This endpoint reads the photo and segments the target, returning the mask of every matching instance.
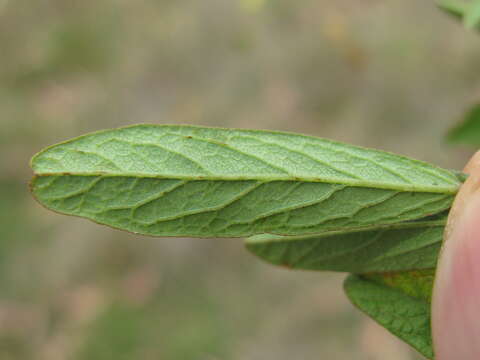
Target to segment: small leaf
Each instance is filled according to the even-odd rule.
[[[473,0],[469,7],[468,6],[468,11],[465,13],[463,21],[466,28],[471,29],[480,28],[480,1],[478,0]]]
[[[137,125],[130,127],[93,133],[48,148],[32,158],[32,167],[36,175],[32,183],[32,192],[43,205],[58,212],[85,217],[102,224],[137,233],[156,236],[235,237],[259,234],[303,235],[329,231],[357,230],[418,219],[449,209],[460,184],[460,178],[456,173],[422,162],[380,151],[362,148],[318,138],[288,133],[182,126]]]
[[[257,235],[246,240],[246,246],[248,250],[269,263],[295,269],[341,271],[359,273],[402,271],[417,269],[427,269],[435,267],[443,236],[446,214],[443,219],[426,222],[405,223],[392,225],[385,227],[374,227],[368,230],[349,232],[322,233],[315,236],[293,237],[287,237],[268,235]]]
[[[468,29],[480,29],[480,0],[473,0],[469,2],[454,0],[439,0],[436,5],[443,10],[457,19],[463,22],[464,26]]]
[[[458,143],[468,145],[476,146],[480,146],[480,105],[476,105],[468,112],[464,120],[449,132],[447,136],[447,140],[452,143]]]
[[[468,4],[462,1],[454,0],[438,0],[437,2],[437,6],[449,14],[456,18],[460,20],[462,20],[464,16],[468,9]]]
[[[390,287],[384,284],[356,275],[351,275],[345,280],[344,287],[347,295],[353,304],[372,318],[381,325],[413,347],[426,357],[430,359],[434,358],[431,336],[431,331],[430,322],[431,316],[430,303],[421,298],[406,294],[399,289]],[[416,281],[414,277],[412,281]]]

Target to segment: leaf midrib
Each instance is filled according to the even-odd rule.
[[[453,195],[457,193],[459,185],[450,187],[440,186],[410,185],[390,183],[349,180],[343,179],[310,177],[284,176],[267,176],[255,175],[233,176],[202,175],[198,176],[171,174],[160,174],[156,175],[150,174],[127,172],[116,173],[110,172],[43,172],[34,170],[34,178],[38,177],[55,176],[97,176],[106,178],[111,177],[128,177],[139,178],[162,179],[170,179],[192,181],[256,181],[264,183],[279,181],[293,181],[307,183],[322,183],[343,185],[351,187],[378,188],[377,189],[395,190],[405,192],[434,193],[449,194]]]

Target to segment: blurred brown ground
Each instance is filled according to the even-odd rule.
[[[452,168],[461,168],[470,152],[447,147],[441,138],[469,104],[480,97],[480,51],[477,38],[434,7],[433,1],[397,0],[290,1],[286,0],[136,0],[46,0],[0,0],[0,360],[126,359],[273,360],[303,359],[410,360],[419,357],[352,307],[342,293],[343,274],[296,272],[274,268],[249,255],[238,240],[155,239],[127,234],[78,219],[50,213],[34,202],[27,191],[29,157],[45,146],[94,130],[137,123],[182,123],[232,127],[289,130],[397,152]]]

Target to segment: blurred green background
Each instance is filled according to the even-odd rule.
[[[468,32],[434,7],[433,1],[401,0],[292,1],[288,0],[137,0],[46,0],[0,0],[0,359],[97,360],[122,359],[268,360],[315,359],[402,360],[419,359],[411,350],[353,308],[342,293],[343,274],[295,272],[266,265],[247,253],[240,240],[154,239],[128,234],[82,220],[58,215],[41,208],[28,194],[29,158],[42,147],[94,130],[137,123],[182,123],[230,127],[289,130],[392,151],[460,170],[470,152],[447,147],[441,137],[480,95],[480,49],[477,35]]]

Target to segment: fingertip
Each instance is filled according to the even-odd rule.
[[[480,359],[480,296],[480,152],[477,152],[468,163],[464,171],[470,174],[457,195],[450,213],[444,241],[438,263],[435,282],[432,297],[432,334],[437,360],[452,360],[456,359],[469,360]]]
[[[464,169],[465,173],[470,174],[460,188],[456,196],[449,214],[445,235],[445,241],[449,240],[449,234],[455,225],[457,219],[464,210],[475,192],[480,189],[480,151],[477,151],[468,162]]]

